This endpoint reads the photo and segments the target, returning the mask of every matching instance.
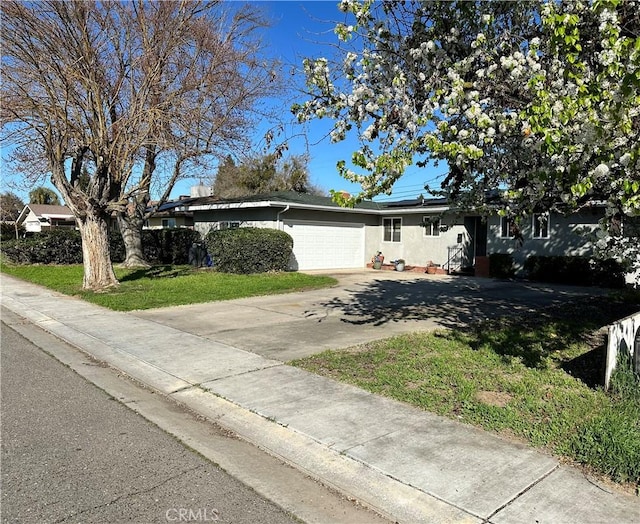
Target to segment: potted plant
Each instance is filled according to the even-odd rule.
[[[431,261],[428,261],[426,271],[427,274],[436,274],[439,266]]]
[[[384,255],[379,250],[376,255],[372,258],[373,269],[381,269],[384,259]]]
[[[395,268],[396,271],[404,271],[405,269],[405,260],[403,259],[398,259],[394,261],[393,261]]]

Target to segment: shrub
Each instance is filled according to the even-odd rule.
[[[28,238],[3,242],[2,251],[10,262],[22,264],[77,264],[82,263],[82,250],[81,239],[79,231],[70,229],[51,229],[50,231],[38,233]],[[164,229],[162,230],[144,230],[142,235],[143,253],[145,260],[154,263],[184,265],[188,263],[188,250],[193,242],[200,239],[200,233],[187,229]],[[110,231],[110,255],[112,262],[117,263],[123,262],[125,258],[125,249],[123,239],[118,231]]]
[[[568,256],[534,256],[527,257],[524,268],[531,280],[546,282],[589,286],[594,285],[606,287],[623,287],[625,270],[620,263],[612,259],[604,260],[592,260],[586,257]]]
[[[110,250],[110,257],[113,263],[122,263],[125,259],[125,249],[123,240],[121,234],[117,231],[110,230],[109,234]]]
[[[72,229],[51,229],[50,231],[39,233],[27,238],[3,243],[2,252],[11,262],[27,264],[75,264],[82,263],[82,247],[80,233]]]
[[[143,249],[148,260],[156,260],[162,264],[184,265],[188,263],[188,254],[191,246],[194,242],[202,240],[199,232],[190,229],[178,228],[172,229],[147,230],[143,236]],[[155,249],[155,253],[150,252],[153,247]]]
[[[256,228],[240,228],[217,231],[211,231],[206,235],[205,242],[208,251],[213,259],[215,267],[222,272],[250,274],[271,271],[284,271],[288,270],[292,254],[293,240],[290,235],[282,231],[272,229]]]
[[[178,228],[172,229],[143,230],[142,235],[143,255],[144,259],[150,263],[184,265],[188,264],[188,249],[194,241],[200,239],[200,234],[196,231],[189,229]],[[110,234],[110,248],[111,260],[115,263],[123,262],[126,254],[124,244],[122,237],[118,231],[112,231]]]
[[[598,259],[591,262],[593,273],[593,285],[605,287],[617,288],[621,288],[625,286],[625,277],[626,269],[621,263],[613,259]]]
[[[496,278],[512,278],[515,273],[515,269],[512,254],[494,253],[489,255],[489,266],[490,276]]]
[[[0,241],[8,241],[16,239],[16,232],[14,223],[4,222],[0,222]],[[25,231],[24,227],[22,224],[18,226],[18,236],[21,237],[24,235]]]

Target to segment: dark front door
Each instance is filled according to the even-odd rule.
[[[468,266],[475,266],[475,257],[486,256],[487,252],[487,234],[488,230],[487,225],[487,221],[481,217],[477,216],[469,216],[464,218],[464,224],[469,241],[466,247],[465,257]]]

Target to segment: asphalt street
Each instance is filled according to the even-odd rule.
[[[3,323],[1,356],[2,402],[2,522],[110,522],[175,522],[291,523],[300,522],[228,474],[63,365]]]

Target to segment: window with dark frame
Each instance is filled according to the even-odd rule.
[[[435,237],[440,235],[441,222],[439,218],[423,217],[424,235],[428,237]]]
[[[383,221],[383,232],[384,230],[383,239],[384,242],[401,242],[401,234],[402,218],[384,218]]]
[[[240,227],[240,222],[238,221],[220,221],[222,222],[218,222],[218,230],[235,229],[236,229]]]

